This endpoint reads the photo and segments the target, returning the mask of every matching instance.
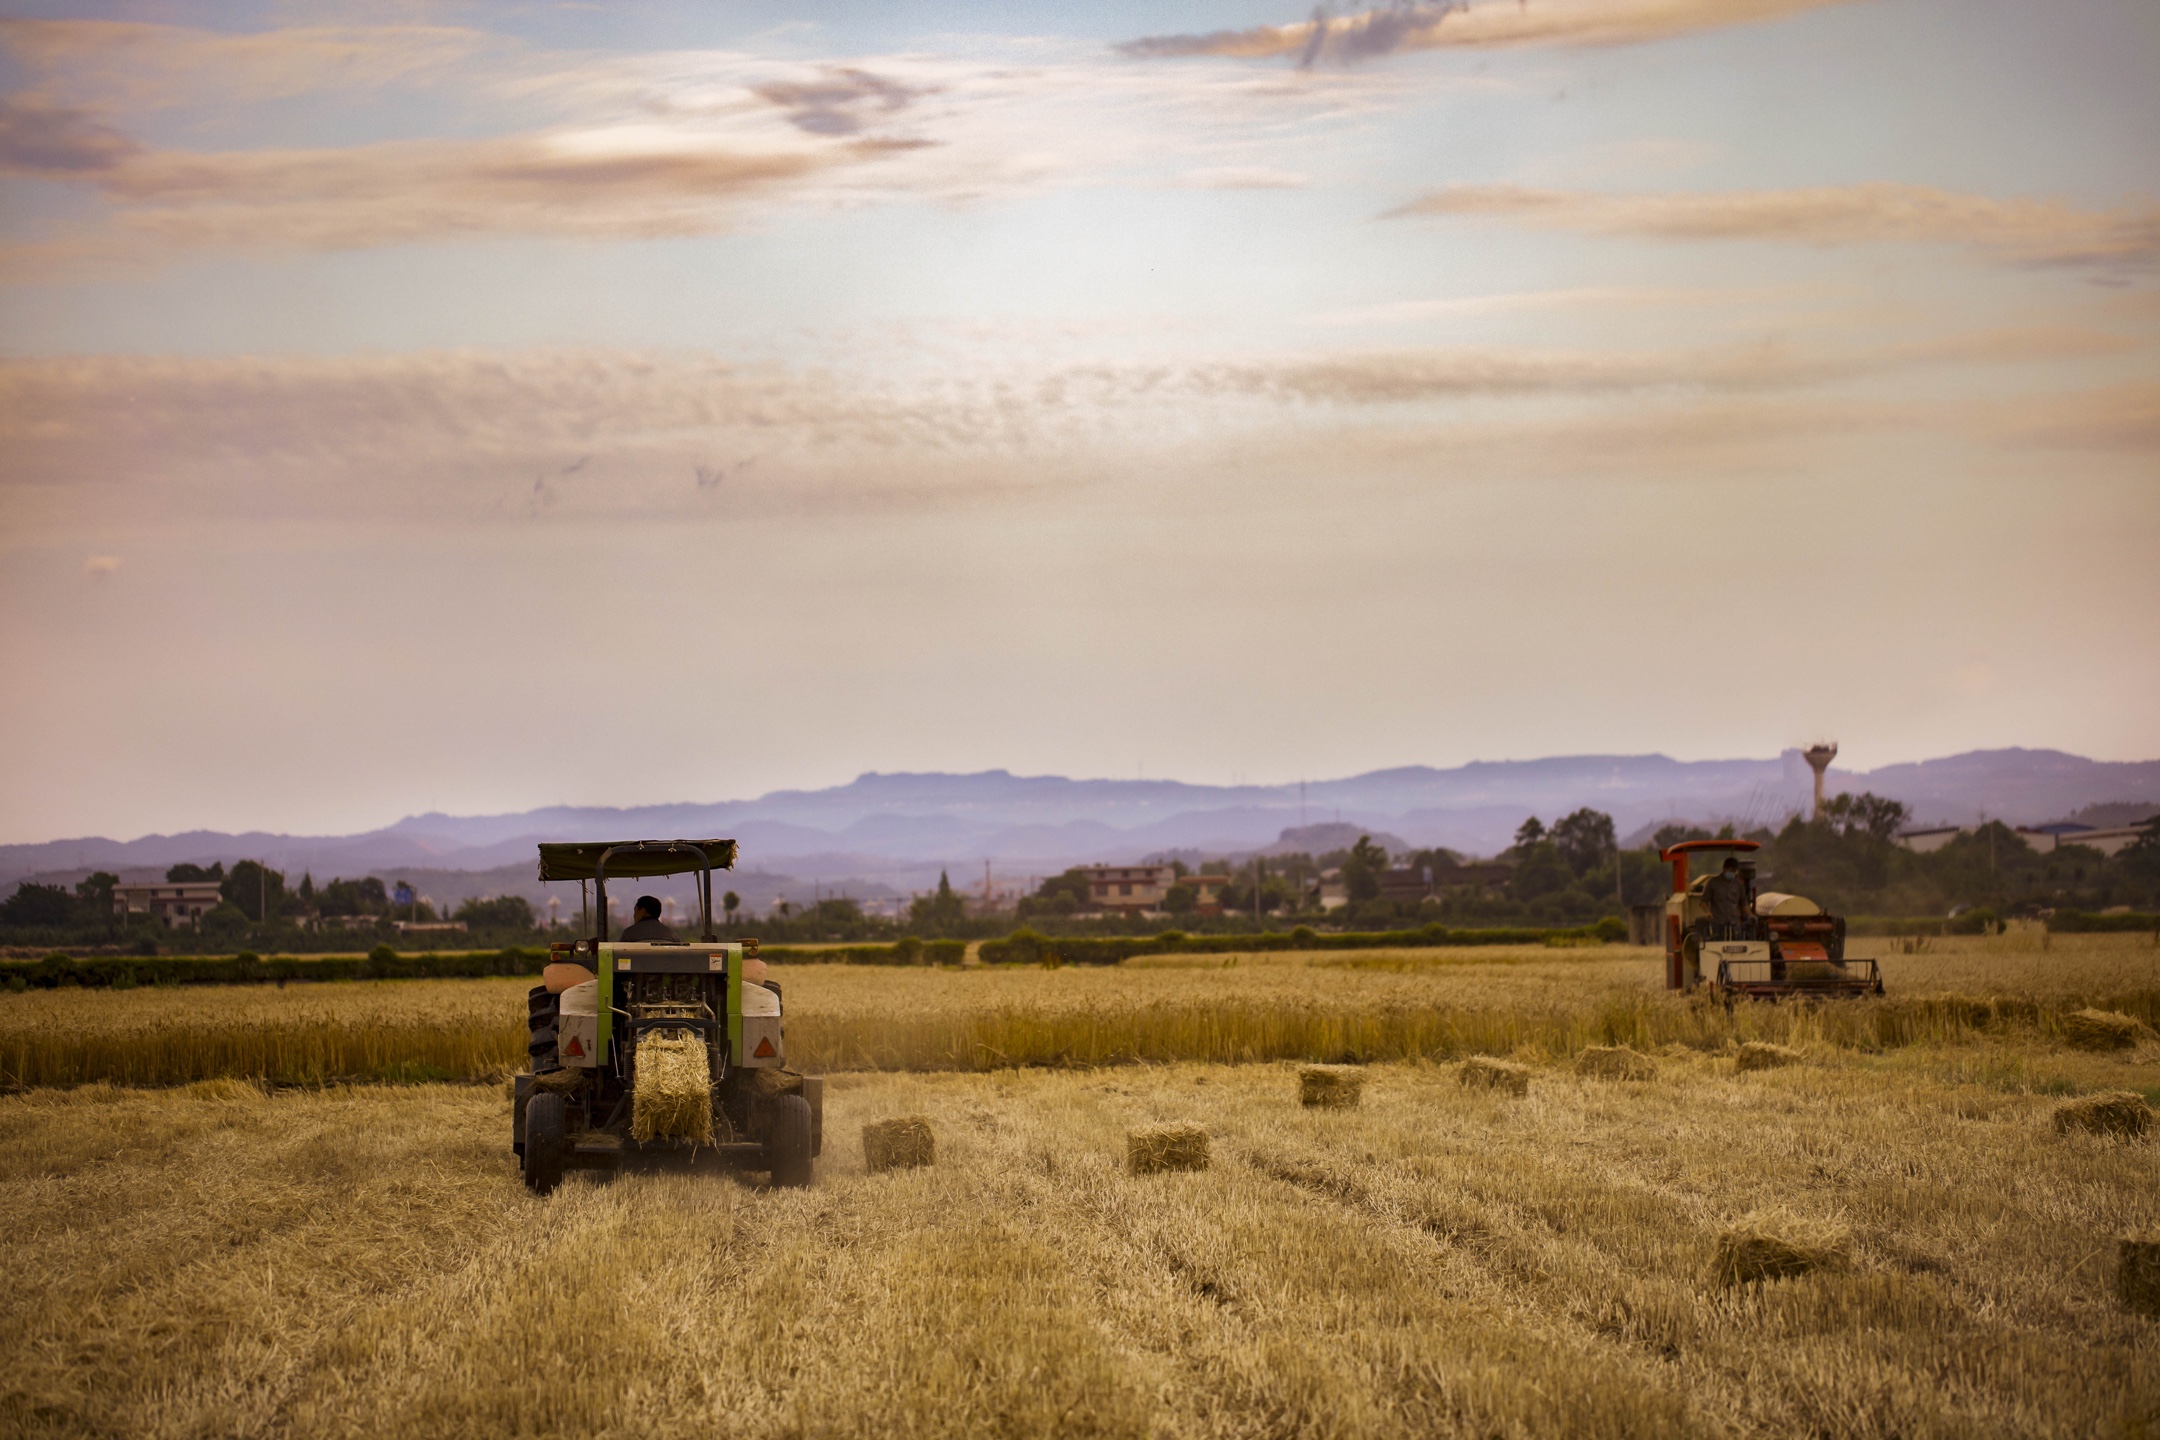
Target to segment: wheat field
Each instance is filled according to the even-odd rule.
[[[1464,1088],[1445,1063],[1374,1065],[1356,1110],[1306,1110],[1291,1064],[845,1075],[830,1082],[827,1151],[813,1189],[781,1192],[711,1175],[575,1176],[545,1201],[521,1189],[507,1152],[507,1103],[496,1085],[339,1086],[272,1091],[230,1080],[152,1091],[97,1085],[0,1097],[0,1428],[36,1436],[1549,1436],[2069,1436],[2150,1434],[2160,1423],[2160,1323],[2127,1314],[2108,1292],[2116,1235],[2160,1223],[2154,1145],[2054,1134],[2038,1068],[2078,1085],[2160,1085],[2160,1054],[2067,1055],[1993,1040],[1874,1053],[1819,1048],[1801,1066],[1741,1074],[1725,1056],[1671,1046],[1650,1082],[1589,1081],[1535,1059],[1527,1098]],[[1713,1254],[1722,1227],[1765,1208],[1850,1237],[1850,1268],[1749,1287],[1719,1284]],[[1133,1177],[1122,1164],[1129,1129],[1179,1120],[1208,1127],[1215,1160],[1201,1173]],[[933,1168],[868,1175],[857,1138],[863,1123],[916,1113],[936,1127]]]
[[[1387,1060],[1481,1053],[1571,1056],[1590,1044],[1719,1046],[1752,1039],[1875,1049],[2019,1030],[2047,1035],[2059,1016],[2091,1004],[2160,1020],[2160,950],[2147,935],[2044,937],[2017,934],[1929,941],[1919,954],[1886,954],[1887,999],[1825,1006],[1721,1006],[1665,994],[1656,953],[1622,946],[1155,957],[1116,967],[920,969],[803,965],[773,967],[787,991],[789,1051],[800,1067],[826,1072],[1138,1063]],[[0,1086],[161,1085],[237,1076],[282,1084],[499,1078],[525,1063],[525,980],[368,981],[313,985],[0,992]]]

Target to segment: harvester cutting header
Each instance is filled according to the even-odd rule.
[[[612,1169],[632,1157],[693,1160],[707,1156],[770,1173],[776,1185],[806,1185],[821,1145],[822,1081],[786,1069],[781,986],[769,980],[755,939],[723,943],[712,924],[712,869],[732,868],[737,848],[732,839],[540,844],[539,879],[591,883],[590,935],[551,947],[551,962],[529,997],[531,1073],[515,1077],[512,1143],[528,1186],[539,1194],[554,1188],[567,1168]],[[677,940],[652,914],[610,939],[608,881],[678,874],[697,875],[701,925],[696,941]]]
[[[1754,855],[1760,843],[1742,838],[1681,841],[1661,851],[1660,859],[1672,865],[1672,891],[1666,902],[1666,988],[1690,991],[1706,983],[1705,963],[1716,966],[1708,984],[1724,997],[1853,996],[1884,993],[1879,965],[1873,958],[1849,958],[1844,954],[1846,921],[1799,895],[1757,891]],[[1699,855],[1709,862],[1701,874],[1691,875],[1691,857]]]

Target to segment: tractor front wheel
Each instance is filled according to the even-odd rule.
[[[780,1095],[773,1101],[767,1133],[766,1149],[773,1185],[786,1187],[807,1187],[812,1181],[812,1117],[808,1101],[799,1094]]]
[[[564,1172],[568,1148],[566,1099],[558,1094],[542,1092],[531,1096],[526,1108],[523,1171],[525,1183],[535,1194],[546,1195],[559,1184]]]

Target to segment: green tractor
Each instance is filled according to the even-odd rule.
[[[768,1173],[776,1186],[807,1186],[822,1145],[822,1081],[787,1069],[780,986],[767,979],[756,941],[720,942],[712,925],[712,870],[734,866],[735,841],[713,839],[539,845],[540,880],[590,882],[587,938],[551,947],[551,962],[529,995],[530,1072],[515,1077],[512,1139],[526,1185],[537,1194],[549,1193],[570,1169],[612,1170],[638,1160],[687,1165],[715,1162]],[[609,941],[608,881],[696,873],[702,922],[699,940]]]

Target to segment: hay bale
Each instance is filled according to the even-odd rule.
[[[1517,1097],[1527,1095],[1530,1081],[1530,1071],[1522,1065],[1482,1056],[1473,1056],[1464,1062],[1459,1071],[1459,1082],[1467,1087],[1498,1090]]]
[[[1210,1159],[1209,1138],[1206,1129],[1198,1124],[1179,1123],[1144,1127],[1128,1132],[1128,1169],[1135,1174],[1148,1174],[1169,1171],[1194,1171],[1207,1169]]]
[[[1742,1072],[1782,1067],[1798,1063],[1804,1058],[1800,1052],[1791,1048],[1767,1042],[1750,1041],[1739,1046],[1736,1058],[1736,1069]]]
[[[1306,1107],[1343,1108],[1354,1107],[1359,1103],[1364,1082],[1363,1072],[1355,1067],[1326,1065],[1309,1065],[1299,1069],[1300,1102]]]
[[[2118,1297],[2126,1307],[2139,1313],[2160,1319],[2160,1237],[2149,1236],[2125,1236],[2120,1239],[2116,1283]]]
[[[926,1117],[918,1114],[868,1123],[862,1127],[862,1143],[866,1167],[872,1174],[897,1169],[930,1166],[935,1162],[935,1133]]]
[[[1575,1071],[1579,1077],[1631,1081],[1654,1080],[1658,1073],[1655,1062],[1649,1057],[1626,1046],[1593,1046],[1585,1049],[1576,1062]]]
[[[686,1139],[699,1144],[712,1144],[711,1082],[707,1050],[701,1036],[681,1031],[651,1031],[636,1046],[632,1135],[640,1143],[663,1137]]]
[[[1845,1270],[1851,1263],[1851,1236],[1840,1224],[1802,1218],[1780,1208],[1752,1212],[1718,1234],[1711,1276],[1720,1285],[1757,1284],[1816,1272]]]
[[[2061,1017],[2059,1024],[2065,1041],[2075,1048],[2099,1051],[2131,1048],[2143,1037],[2146,1027],[2133,1017],[2121,1013],[2088,1008]]]
[[[2144,1136],[2152,1126],[2152,1111],[2139,1093],[2125,1090],[2097,1093],[2062,1103],[2052,1114],[2057,1132],[2067,1134],[2075,1130],[2132,1139]]]

